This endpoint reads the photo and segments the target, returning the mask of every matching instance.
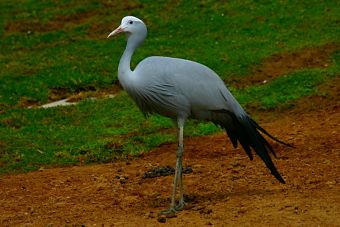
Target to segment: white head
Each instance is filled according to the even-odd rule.
[[[126,33],[128,38],[134,41],[134,42],[139,45],[142,41],[143,42],[146,37],[147,33],[147,29],[146,26],[142,20],[133,16],[127,16],[122,19],[120,26],[113,31],[108,35],[108,38],[112,37],[118,34],[123,32]]]

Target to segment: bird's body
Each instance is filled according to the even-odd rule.
[[[119,76],[122,86],[135,101],[144,114],[157,113],[175,119],[179,116],[186,117],[190,117],[203,120],[213,120],[213,114],[217,111],[223,111],[234,112],[238,114],[245,114],[242,108],[230,93],[218,75],[209,68],[201,64],[192,61],[175,58],[152,56],[145,59],[138,64],[134,71],[130,74],[130,78],[124,75]]]
[[[259,132],[261,132],[278,142],[284,144],[286,144],[272,136],[256,123],[243,109],[227,88],[224,83],[216,73],[208,67],[196,62],[177,58],[155,56],[146,58],[138,64],[133,71],[130,67],[131,58],[135,50],[139,47],[146,37],[147,31],[145,24],[139,19],[131,16],[123,17],[121,24],[117,29],[110,33],[109,37],[117,34],[123,32],[127,33],[127,46],[120,60],[118,71],[118,78],[122,86],[132,98],[145,115],[156,113],[169,117],[177,121],[178,127],[178,149],[176,155],[176,167],[171,204],[170,209],[166,212],[174,212],[184,207],[182,180],[182,158],[184,150],[183,139],[183,134],[184,124],[187,118],[193,118],[207,121],[211,121],[225,129],[235,148],[240,144],[246,152],[250,159],[253,159],[251,148],[259,155],[274,176],[282,183],[285,182],[275,167],[269,154],[270,152],[275,155],[274,151],[270,145],[266,140]],[[175,205],[175,199],[177,186],[179,186],[180,192],[180,197],[178,206]]]

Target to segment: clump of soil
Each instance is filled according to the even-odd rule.
[[[164,167],[157,167],[150,170],[144,173],[144,174],[141,179],[152,178],[164,176],[174,175],[175,173],[175,169],[172,167],[168,165]],[[192,168],[190,167],[184,167],[182,171],[183,174],[188,174],[193,172]]]

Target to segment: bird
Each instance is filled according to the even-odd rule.
[[[274,150],[262,134],[267,136],[277,142],[288,146],[292,146],[271,135],[248,115],[228,89],[223,80],[210,68],[202,64],[189,60],[177,58],[158,56],[151,56],[144,59],[138,63],[136,67],[132,70],[130,65],[132,56],[137,48],[141,46],[147,36],[147,28],[144,22],[139,18],[132,16],[126,16],[121,20],[121,24],[108,35],[108,39],[122,33],[126,34],[127,42],[126,47],[120,59],[118,67],[118,79],[122,87],[134,101],[144,115],[157,114],[171,118],[177,124],[178,132],[178,147],[176,153],[176,165],[172,191],[170,208],[160,213],[171,214],[184,209],[185,205],[183,193],[182,170],[182,162],[184,150],[184,146],[183,135],[185,122],[189,118],[212,122],[224,129],[234,148],[237,148],[238,144],[242,146],[251,161],[253,158],[253,154],[252,150],[261,158],[274,177],[280,182],[284,184],[284,180],[276,168],[271,158],[270,153],[276,158]],[[178,202],[175,200],[179,189],[179,197]]]

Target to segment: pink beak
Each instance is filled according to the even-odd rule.
[[[118,28],[117,28],[109,34],[107,38],[109,38],[118,34],[125,31],[124,30],[120,25]]]

